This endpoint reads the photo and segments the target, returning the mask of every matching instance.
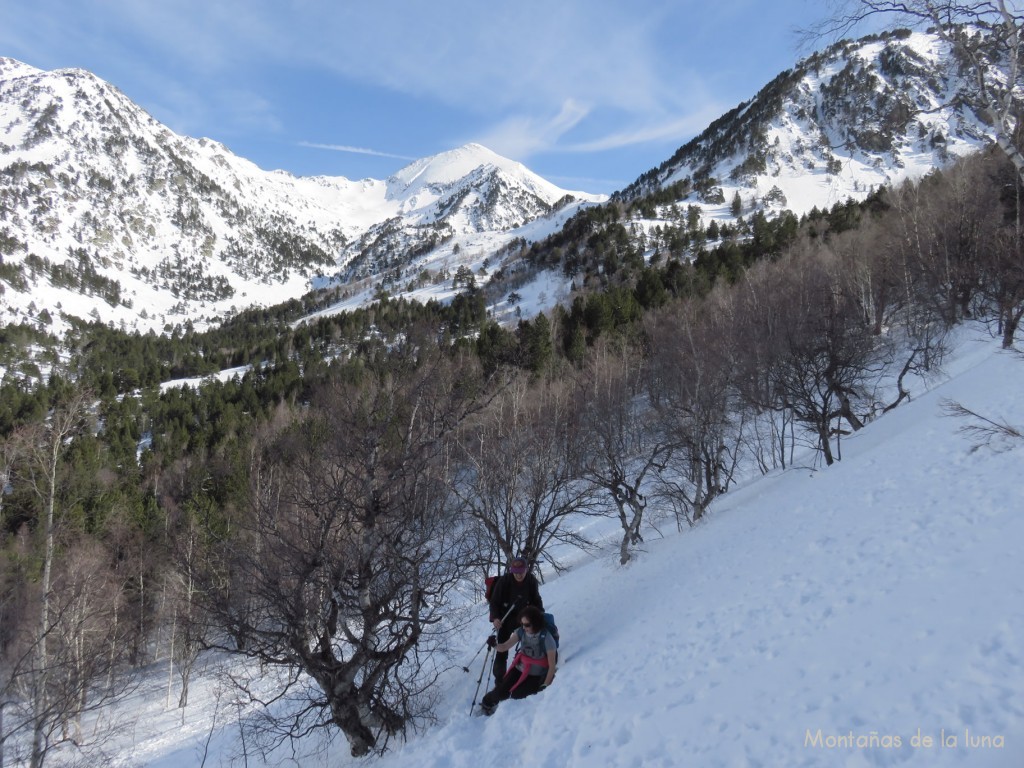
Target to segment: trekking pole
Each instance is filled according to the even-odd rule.
[[[478,656],[481,651],[487,646],[486,640],[485,642],[468,663],[462,667],[464,672],[469,673],[470,669],[469,668]],[[502,620],[503,625],[505,621],[511,613],[515,606],[514,604],[506,613]],[[495,635],[498,629],[492,629],[491,635]]]
[[[464,666],[462,668],[464,672],[469,673],[470,671],[470,667],[478,656],[480,652],[484,650],[488,646],[486,641],[478,650],[472,659]],[[491,634],[494,634],[493,630]]]
[[[483,646],[489,649],[485,656],[478,679],[476,688],[471,706],[470,715],[472,715],[473,708],[475,707],[480,688],[485,672],[488,668],[492,650],[493,650],[496,657],[497,651],[489,646],[488,642],[493,635],[496,639],[497,628],[494,628]],[[515,608],[515,605],[511,606],[502,619],[502,625]],[[479,655],[481,648],[473,658]],[[464,666],[464,670],[468,672],[468,668]]]
[[[470,714],[471,716],[477,702],[477,698],[485,672],[488,667],[488,661],[491,654],[491,650],[488,646],[488,651],[485,657],[478,679],[476,688],[471,706]]]

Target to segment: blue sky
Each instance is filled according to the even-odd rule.
[[[801,47],[795,29],[817,19],[822,5],[811,0],[569,0],[485,2],[478,0],[377,0],[373,3],[348,0],[172,0],[41,0],[33,2],[0,1],[0,53],[43,69],[79,67],[96,72],[177,133],[214,139],[266,169],[282,168],[296,174],[384,178],[412,160],[474,141],[519,161],[564,188],[611,193],[669,157],[683,143],[810,51]]]

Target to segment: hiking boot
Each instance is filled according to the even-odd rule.
[[[484,715],[489,716],[493,715],[497,708],[497,704],[487,704],[481,703],[481,711]]]

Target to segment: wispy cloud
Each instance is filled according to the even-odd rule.
[[[606,0],[562,0],[555,4],[533,0],[496,4],[467,0],[441,0],[435,3],[406,2],[332,4],[287,25],[290,34],[273,41],[265,40],[258,43],[268,54],[311,62],[350,78],[481,113],[523,107],[535,112],[559,106],[567,97],[582,103],[613,103],[629,110],[651,106],[663,77],[646,15]],[[319,3],[311,2],[305,6],[309,11]]]
[[[413,161],[419,158],[398,154],[392,153],[366,148],[343,145],[317,143],[304,141],[301,141],[296,144],[303,147],[349,153]]]
[[[550,150],[564,134],[570,131],[584,119],[590,111],[587,107],[571,99],[567,99],[555,116],[539,117],[520,115],[507,118],[473,139],[507,157],[521,160],[538,153]]]
[[[701,106],[698,110],[683,116],[643,125],[609,134],[599,138],[558,147],[561,151],[583,153],[606,151],[645,143],[684,140],[700,132],[724,111],[722,105],[715,103],[709,103]]]
[[[571,190],[615,190],[624,187],[632,181],[632,179],[615,179],[554,175],[545,175],[545,179],[562,187]]]
[[[412,0],[390,0],[384,3],[336,3],[320,0],[281,5],[265,0],[178,0],[172,9],[128,0],[106,0],[109,22],[126,38],[209,81],[255,74],[268,65],[328,72],[364,87],[379,87],[483,115],[515,109],[534,115],[557,108],[567,100],[637,113],[676,98],[685,75],[664,59],[664,48],[654,43],[665,4],[652,0],[636,8],[608,0],[561,0],[555,4],[540,0],[524,0],[498,5],[469,0],[440,0],[430,4]],[[71,0],[56,0],[77,17]]]

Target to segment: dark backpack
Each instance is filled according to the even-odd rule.
[[[559,632],[552,614],[546,612],[544,613],[545,627],[544,631],[551,634],[555,642],[556,648],[558,648],[560,641]]]

